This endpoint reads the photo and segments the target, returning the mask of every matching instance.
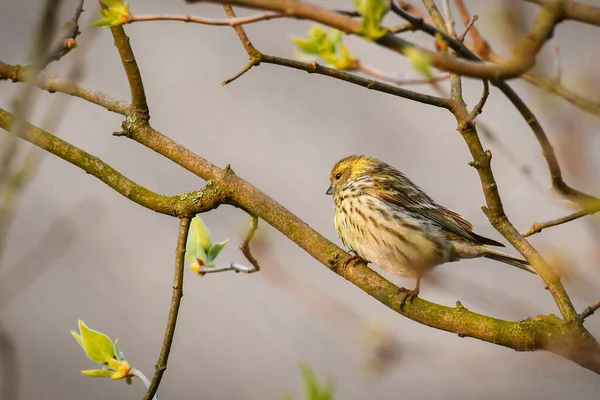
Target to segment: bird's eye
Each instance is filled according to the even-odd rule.
[[[338,180],[341,178],[342,174],[343,173],[338,173],[335,175],[335,179]]]

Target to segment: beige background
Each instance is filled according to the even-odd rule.
[[[467,399],[494,398],[595,399],[600,388],[599,376],[551,354],[520,353],[428,328],[397,315],[322,266],[276,231],[262,223],[267,239],[257,251],[265,271],[252,275],[226,273],[199,278],[186,270],[185,294],[169,367],[159,392],[162,399],[278,399],[288,392],[301,399],[300,362],[310,363],[320,377],[334,377],[338,399]],[[324,195],[332,163],[350,153],[364,153],[381,158],[402,170],[441,203],[462,213],[482,235],[499,238],[480,210],[483,198],[476,173],[467,163],[470,157],[450,115],[444,111],[318,76],[264,64],[225,88],[219,84],[246,64],[247,57],[232,28],[157,21],[127,27],[145,82],[154,127],[220,166],[230,163],[233,169],[335,242],[331,198]],[[69,334],[79,319],[119,340],[128,360],[151,376],[162,339],[170,300],[177,221],[140,208],[68,163],[49,155],[22,199],[11,230],[1,272],[21,274],[18,295],[2,308],[0,318],[15,344],[19,362],[21,399],[127,399],[143,397],[143,385],[83,377],[78,371],[94,367]],[[471,310],[513,320],[558,311],[539,279],[490,261],[474,260],[441,266],[423,285],[422,297],[450,306],[458,299]],[[535,185],[521,174],[514,162],[493,143],[484,140],[494,154],[494,169],[508,215],[519,229],[570,212],[545,191],[549,181],[543,158],[533,136],[515,110],[494,90],[481,118],[522,163],[531,167]],[[130,140],[111,136],[123,118],[79,99],[69,99],[68,110],[55,133],[106,161],[137,182],[160,193],[173,194],[200,188],[204,182]],[[599,119],[582,114],[559,100],[542,101],[538,93],[522,82],[514,85],[529,102],[554,140],[562,161],[571,160],[565,176],[590,192],[598,193]],[[598,299],[598,238],[589,218],[539,234],[531,240],[545,255],[562,254],[574,268],[566,284],[579,310]],[[128,99],[128,85],[109,31],[96,29],[97,39],[85,46],[90,30],[85,28],[78,49],[48,71],[60,75],[77,52],[85,52],[84,84],[120,99]],[[0,59],[9,63],[25,63],[42,0],[3,0],[0,15]],[[567,22],[559,27],[553,45],[559,46],[565,81],[575,86],[599,60],[598,29]],[[303,35],[309,24],[301,21],[272,21],[247,27],[252,42],[265,53],[293,57],[289,34]],[[232,242],[220,256],[221,263],[245,262],[237,247],[248,219],[241,211],[225,206],[203,216],[217,239],[229,237]],[[382,375],[370,378],[363,369],[373,338],[368,333],[371,322],[390,333],[399,355]],[[347,41],[353,53],[373,65],[409,78],[416,76],[403,58],[350,37]],[[219,6],[133,0],[130,7],[135,14],[178,13],[224,18]],[[478,26],[491,38],[503,31],[499,18],[500,2],[466,1],[479,18]],[[32,121],[39,123],[49,103],[62,95],[42,93]],[[0,106],[7,108],[19,85],[0,82]],[[585,145],[587,176],[576,175],[581,154],[568,158],[569,151],[576,151],[581,139]],[[465,83],[468,104],[475,104],[481,88],[477,80]],[[600,316],[593,316],[587,324],[591,332],[600,336]],[[350,9],[351,1],[320,1],[326,6]],[[62,22],[69,18],[77,1],[65,1]],[[82,21],[97,17],[89,0]],[[550,46],[546,46],[542,60],[551,71]],[[405,35],[429,46],[430,40],[418,34]],[[508,56],[507,48],[496,39],[496,47]],[[396,279],[399,284],[413,285],[412,281]],[[590,96],[599,92],[587,84]]]

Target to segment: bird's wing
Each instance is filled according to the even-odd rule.
[[[459,214],[438,204],[417,186],[402,174],[398,172],[390,173],[387,171],[389,176],[379,178],[374,180],[374,186],[364,190],[365,193],[388,203],[411,211],[438,224],[446,230],[470,241],[478,242],[472,231],[472,225]]]

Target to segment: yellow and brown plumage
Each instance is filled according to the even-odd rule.
[[[467,258],[484,257],[500,261],[530,272],[527,261],[485,246],[503,246],[503,244],[474,233],[471,224],[459,214],[437,203],[402,173],[386,163],[372,157],[352,155],[338,161],[331,171],[330,186],[326,193],[334,197],[335,216],[334,220],[336,229],[343,243],[363,259],[392,274],[416,277],[418,282],[410,295],[411,299],[419,293],[421,276],[440,264]]]

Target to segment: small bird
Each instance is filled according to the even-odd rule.
[[[527,261],[485,246],[504,246],[503,244],[474,233],[471,224],[459,214],[437,203],[402,173],[391,166],[375,158],[359,155],[352,155],[339,160],[331,170],[330,185],[326,194],[333,195],[335,212],[334,223],[341,241],[356,254],[355,258],[359,258],[395,275],[416,277],[416,286],[402,299],[401,307],[407,299],[413,300],[419,293],[421,277],[426,273],[441,264],[462,259],[484,257],[505,263],[535,274],[528,266]]]

